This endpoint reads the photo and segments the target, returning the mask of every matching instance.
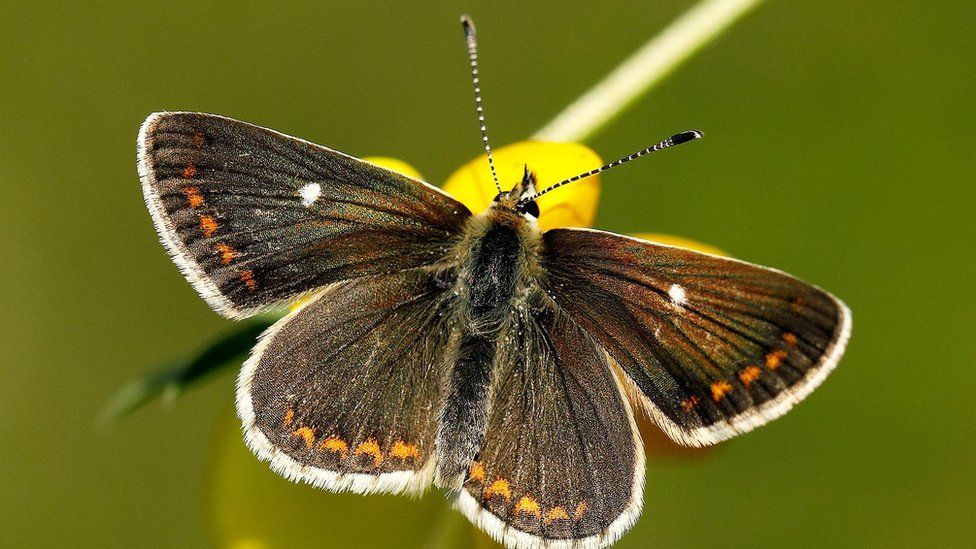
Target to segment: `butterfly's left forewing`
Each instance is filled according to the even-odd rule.
[[[145,198],[161,240],[191,284],[218,313],[239,319],[314,289],[341,280],[428,265],[440,261],[454,243],[469,212],[462,204],[431,186],[327,148],[246,123],[219,116],[198,113],[166,112],[150,115],[139,134],[139,168]]]
[[[510,338],[503,339],[495,365],[493,396],[484,443],[471,469],[456,504],[470,519],[509,547],[603,547],[615,541],[635,522],[641,510],[644,473],[644,455],[632,413],[603,350],[565,314],[550,307],[542,297],[534,308],[520,315]]]

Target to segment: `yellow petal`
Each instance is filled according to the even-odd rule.
[[[700,252],[726,257],[731,257],[729,254],[722,250],[713,246],[682,237],[673,235],[654,233],[638,233],[631,236],[642,239],[677,247],[685,248]]]
[[[290,304],[289,309],[290,311],[294,311],[298,309],[311,299],[315,294],[308,294],[304,295],[295,301]]]
[[[415,179],[424,180],[420,172],[406,162],[392,157],[371,156],[362,158],[365,161],[397,172],[406,175]]]
[[[582,144],[523,141],[492,151],[502,190],[509,190],[522,179],[525,164],[537,174],[537,184],[540,189],[602,165],[602,159],[592,150]],[[541,230],[567,226],[588,227],[592,225],[596,212],[600,189],[599,176],[594,176],[573,183],[543,196],[538,201],[541,213],[539,220]],[[444,190],[462,202],[473,212],[484,211],[497,194],[488,164],[487,157],[483,154],[463,166],[450,176],[444,186]]]

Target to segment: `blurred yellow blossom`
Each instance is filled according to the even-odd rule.
[[[584,145],[573,143],[555,143],[535,141],[524,141],[492,151],[502,189],[508,191],[522,179],[525,166],[536,173],[538,185],[544,187],[600,166],[603,162],[599,155]],[[587,227],[592,226],[596,213],[600,191],[600,176],[594,176],[569,185],[565,189],[545,195],[538,200],[541,214],[538,222],[542,230],[568,226]],[[486,155],[482,154],[460,168],[451,175],[443,186],[444,190],[462,202],[473,212],[477,213],[487,208],[497,193],[489,168]]]
[[[363,158],[366,162],[389,169],[415,179],[423,180],[421,173],[409,164],[399,159],[389,157],[373,156]]]

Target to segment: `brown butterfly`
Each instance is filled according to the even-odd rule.
[[[476,214],[435,187],[320,146],[249,124],[214,115],[175,112],[151,114],[139,133],[139,168],[145,198],[161,240],[189,282],[219,314],[240,319],[306,295],[309,299],[263,334],[238,379],[237,406],[248,446],[282,476],[335,491],[417,493],[436,483],[472,521],[509,546],[594,547],[612,544],[638,519],[642,505],[644,455],[628,397],[678,443],[696,446],[716,443],[777,418],[817,387],[838,362],[850,333],[851,315],[840,299],[782,272],[738,261],[595,230],[564,228],[540,232],[537,196],[651,152],[701,137],[699,132],[683,132],[636,154],[539,191],[530,170],[508,191],[501,190],[487,211]],[[491,161],[479,91],[474,27],[464,20],[485,149]]]

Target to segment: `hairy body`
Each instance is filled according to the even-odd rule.
[[[533,216],[515,211],[517,198],[534,191],[534,179],[528,172],[522,183],[509,193],[502,193],[489,209],[468,221],[464,237],[455,250],[455,259],[462,267],[455,281],[453,294],[458,300],[454,309],[459,318],[455,325],[461,328],[452,341],[453,352],[448,355],[451,365],[443,394],[437,440],[437,465],[436,484],[454,491],[461,488],[467,472],[483,443],[491,405],[496,359],[503,350],[498,347],[512,342],[517,325],[512,320],[530,313],[528,299],[539,290],[537,283],[541,235]]]

